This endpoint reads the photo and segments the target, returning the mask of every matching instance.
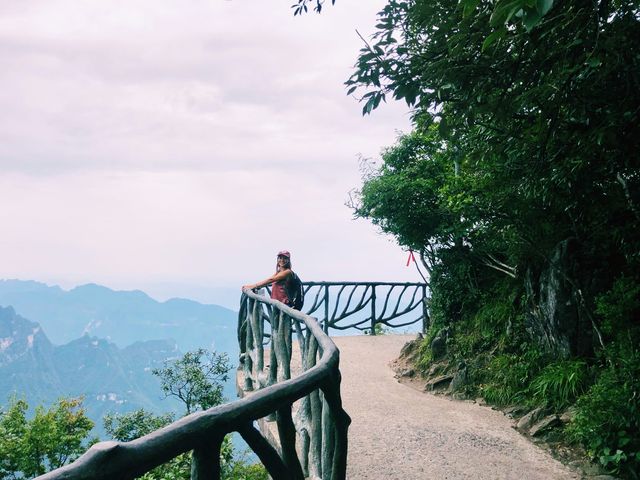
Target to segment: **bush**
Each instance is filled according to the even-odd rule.
[[[585,391],[589,384],[589,373],[586,362],[582,360],[567,360],[549,364],[535,377],[530,386],[532,397],[537,404],[546,406],[551,408],[557,412],[569,406]]]
[[[519,354],[504,354],[494,357],[488,364],[485,383],[481,384],[481,393],[488,402],[499,406],[517,403],[527,403],[528,394],[528,388],[533,378],[541,369],[543,362],[542,354],[536,349],[530,348]]]
[[[623,276],[616,280],[610,290],[596,298],[596,312],[602,319],[602,329],[604,334],[613,339],[620,334],[626,334],[628,329],[638,325],[640,312],[640,284],[635,280],[631,278]]]
[[[596,461],[606,468],[617,474],[637,480],[640,469],[640,353],[630,341],[625,347],[614,345],[607,353],[608,366],[589,390],[577,401],[575,418],[567,429],[569,437],[583,445]]]

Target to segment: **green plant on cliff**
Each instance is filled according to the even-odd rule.
[[[630,478],[638,478],[637,473],[640,459],[640,352],[636,345],[627,344],[624,348],[614,348],[607,351],[606,360],[609,364],[600,374],[595,384],[576,403],[576,415],[568,430],[571,437],[585,446],[593,457],[603,466]]]
[[[640,464],[640,351],[640,329],[638,322],[640,311],[640,282],[628,276],[622,276],[615,281],[611,289],[598,296],[596,312],[603,318],[603,333],[609,341],[606,348],[601,351],[599,363],[602,367],[594,384],[576,403],[576,415],[568,430],[570,437],[584,445],[595,459],[603,466],[629,478],[638,478],[638,468]]]
[[[418,252],[429,275],[431,328],[422,367],[430,365],[431,340],[445,335],[448,358],[466,360],[474,386],[497,403],[524,401],[558,410],[577,400],[578,410],[573,437],[588,445],[603,464],[627,475],[640,466],[636,453],[637,433],[623,425],[604,402],[605,387],[611,389],[627,420],[637,418],[638,389],[630,379],[636,362],[632,339],[640,324],[638,316],[640,256],[640,60],[636,42],[640,35],[640,7],[635,0],[546,2],[470,0],[390,0],[380,13],[374,37],[362,47],[348,91],[361,96],[364,113],[371,113],[388,98],[404,99],[413,110],[413,130],[383,152],[381,164],[369,171],[353,204],[356,216],[367,218],[406,247]]]
[[[558,412],[575,402],[578,397],[584,392],[590,383],[589,373],[587,365],[584,360],[564,360],[547,364],[532,381],[530,385],[530,392],[533,400],[538,404],[547,406]]]

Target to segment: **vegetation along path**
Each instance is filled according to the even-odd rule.
[[[580,477],[514,430],[509,419],[499,412],[474,404],[423,393],[398,383],[389,364],[398,357],[402,346],[414,337],[402,335],[380,335],[382,336],[332,337],[341,352],[342,393],[345,409],[353,419],[349,432],[348,479],[492,479],[576,479]]]

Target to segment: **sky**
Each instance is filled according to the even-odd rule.
[[[384,104],[370,116],[363,117],[358,99],[346,95],[345,80],[351,75],[363,37],[369,38],[384,0],[340,0],[316,14],[293,17],[292,0],[2,0],[0,10],[0,278],[32,279],[67,288],[94,282],[119,290],[140,289],[160,300],[178,296],[224,305],[220,292],[239,292],[240,286],[268,277],[273,271],[278,250],[291,250],[293,267],[304,281],[420,281],[415,268],[406,267],[407,253],[368,221],[355,218],[345,205],[350,190],[361,186],[360,158],[379,160],[381,150],[393,144],[399,134],[410,130],[409,110],[403,103]]]

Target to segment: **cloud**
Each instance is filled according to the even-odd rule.
[[[358,154],[373,158],[410,124],[404,105],[388,104],[370,117],[361,117],[359,103],[345,95],[344,81],[350,75],[361,43],[354,29],[366,36],[373,30],[375,14],[384,0],[341,0],[321,14],[294,18],[287,2],[203,0],[153,2],[149,0],[114,1],[20,0],[0,3],[0,183],[0,219],[5,233],[0,241],[0,261],[7,276],[100,281],[137,288],[135,282],[235,283],[254,276],[265,276],[272,267],[273,252],[285,247],[295,252],[307,279],[401,278],[407,270],[396,270],[401,252],[365,221],[354,222],[344,204],[348,190],[359,185]]]
[[[93,169],[132,169],[155,170],[180,169],[226,169],[231,162],[253,168],[259,162],[331,162],[340,156],[335,146],[343,146],[356,151],[379,124],[359,118],[359,106],[344,94],[343,82],[349,75],[359,44],[353,23],[360,10],[365,11],[371,29],[371,8],[364,10],[346,1],[318,16],[293,17],[286,6],[267,2],[147,2],[25,2],[24,9],[13,5],[0,21],[3,63],[8,66],[0,76],[0,106],[4,112],[0,119],[0,166],[1,170],[35,173]]]

